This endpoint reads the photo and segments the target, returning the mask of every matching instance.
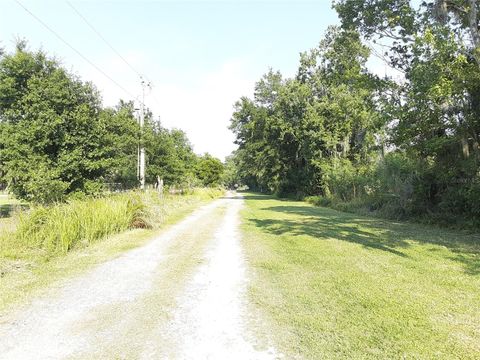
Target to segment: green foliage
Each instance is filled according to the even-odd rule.
[[[220,185],[223,175],[224,170],[224,166],[222,162],[208,154],[206,154],[198,158],[196,166],[196,176],[201,182],[203,186],[216,186]]]
[[[280,74],[270,71],[257,83],[254,101],[244,98],[237,102],[230,129],[235,132],[239,146],[236,156],[239,176],[250,188],[285,195],[292,194],[299,198],[306,194],[329,190],[325,180],[330,176],[326,172],[340,162],[354,166],[363,166],[371,161],[371,155],[376,145],[374,135],[382,130],[384,123],[375,108],[376,88],[380,81],[367,73],[365,65],[370,51],[361,43],[358,33],[331,27],[318,48],[302,55],[296,79],[283,80]]]
[[[378,0],[374,1],[338,0],[333,3],[342,23],[341,27],[330,27],[317,48],[301,55],[296,78],[286,79],[271,70],[256,84],[254,99],[243,98],[237,102],[231,123],[239,148],[235,155],[238,177],[252,189],[299,198],[309,195],[320,196],[321,202],[349,211],[374,212],[383,216],[478,226],[478,191],[480,177],[480,1],[424,1],[417,10],[406,0]],[[381,79],[369,73],[366,63],[370,55],[369,48],[384,49],[385,61],[403,75],[398,81],[389,78]]]
[[[332,199],[321,196],[308,196],[303,200],[310,204],[317,206],[324,207],[330,207],[332,203]]]
[[[221,187],[214,187],[202,188],[194,187],[196,188],[191,188],[185,191],[184,194],[188,195],[192,195],[202,199],[209,200],[217,198],[225,194],[225,189]]]
[[[372,167],[367,167],[355,166],[349,159],[334,159],[321,165],[323,172],[323,192],[326,196],[340,199],[343,201],[350,201],[367,193],[367,187],[371,180],[371,176]]]
[[[241,186],[241,181],[240,177],[238,173],[238,167],[236,157],[236,153],[226,158],[224,166],[224,171],[222,177],[222,183],[228,188],[232,189]]]
[[[196,185],[195,173],[195,169],[197,158],[188,139],[183,131],[177,129],[169,130],[161,127],[159,123],[150,123],[151,131],[146,134],[146,144],[148,164],[147,169],[147,182],[155,183],[158,177],[164,180],[165,184],[181,186],[191,186]]]
[[[21,47],[13,54],[4,55],[0,62],[0,100],[1,136],[0,155],[9,188],[17,197],[35,202],[49,202],[63,200],[67,194],[77,192],[89,192],[93,182],[103,182],[117,170],[116,166],[125,153],[123,146],[127,146],[125,129],[129,128],[131,137],[135,136],[135,122],[132,116],[124,116],[124,110],[120,108],[115,111],[103,110],[100,106],[100,97],[91,84],[83,82],[63,69],[56,60],[50,59],[41,51],[35,53],[29,52]]]
[[[200,189],[194,188],[184,193],[185,196],[167,194],[161,197],[154,191],[144,193],[138,192],[129,192],[98,198],[90,198],[70,201],[66,203],[46,206],[38,205],[29,210],[20,213],[17,230],[7,236],[13,240],[0,237],[0,247],[7,246],[13,241],[15,245],[40,251],[46,257],[64,254],[78,246],[87,246],[112,234],[135,228],[153,228],[161,225],[166,211],[171,211],[164,205],[172,202],[172,197],[177,197],[186,201],[193,198],[201,200],[210,200],[220,196],[225,192],[218,188]]]
[[[201,184],[210,185],[219,184],[221,173],[218,159],[203,159],[195,155],[185,133],[179,130],[167,130],[152,120],[152,114],[148,112],[145,119],[146,124],[141,132],[137,123],[133,102],[120,101],[115,108],[102,108],[99,94],[92,84],[84,82],[64,69],[56,60],[48,57],[41,51],[33,52],[27,51],[25,42],[20,42],[13,54],[0,53],[0,188],[6,186],[17,197],[31,202],[44,204],[82,198],[87,195],[98,195],[106,189],[129,189],[138,186],[137,173],[137,151],[140,143],[147,149],[147,183],[156,183],[158,178],[164,179],[164,184],[185,187]]]
[[[137,159],[137,149],[140,137],[139,127],[134,114],[134,103],[121,101],[115,108],[106,108],[101,111],[99,120],[104,131],[102,135],[102,148],[101,152],[106,171],[101,179],[106,185],[113,184],[122,184],[123,188],[130,189],[136,187],[138,183],[136,171]],[[84,187],[85,193],[89,194],[94,193],[98,193],[99,189],[87,182]]]

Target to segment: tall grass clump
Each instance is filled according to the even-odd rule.
[[[37,206],[20,216],[19,223],[15,236],[17,241],[21,242],[29,247],[40,249],[49,254],[65,253],[74,247],[80,244],[88,245],[111,234],[118,233],[133,228],[146,228],[151,226],[148,219],[148,209],[142,195],[137,193],[128,193],[100,198],[90,198],[82,200],[73,200],[67,203],[48,206]]]

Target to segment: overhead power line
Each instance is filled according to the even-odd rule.
[[[152,97],[155,102],[160,103],[155,96],[151,92],[151,88],[155,85],[147,76],[143,74],[139,71],[118,51],[111,44],[96,28],[70,1],[65,1],[70,7],[83,21],[111,50],[136,74],[140,78],[143,87],[146,82],[148,88],[150,89],[150,93],[148,96]],[[139,100],[138,97],[135,99]]]
[[[66,2],[74,11],[87,25],[92,31],[96,33],[99,38],[121,59],[130,69],[140,77],[143,78],[142,74],[138,71],[114,48],[88,20],[74,7],[70,1],[66,1]]]
[[[61,36],[54,30],[32,12],[26,7],[18,0],[14,1],[20,6],[37,21],[44,27],[57,37],[63,43],[76,53],[84,60],[88,63],[108,79],[120,89],[133,98],[136,98],[131,92],[126,89],[115,80],[106,73],[98,66],[90,60]]]

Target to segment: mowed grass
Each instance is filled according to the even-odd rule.
[[[252,271],[250,294],[256,311],[262,312],[270,326],[264,337],[272,337],[280,351],[288,358],[327,359],[480,359],[480,236],[409,223],[400,223],[359,216],[313,206],[303,202],[284,201],[260,195],[246,194],[246,206],[243,212],[243,228],[245,248]]]

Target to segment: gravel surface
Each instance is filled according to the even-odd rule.
[[[113,339],[119,344],[114,356],[103,353],[103,358],[190,359],[268,359],[277,358],[273,349],[255,349],[255,344],[247,342],[253,338],[248,330],[245,297],[247,283],[246,270],[238,233],[239,213],[243,200],[233,194],[203,207],[144,246],[128,252],[118,258],[103,264],[84,275],[67,281],[44,296],[10,314],[0,317],[0,359],[45,359],[90,358],[106,345],[107,339]],[[150,319],[155,322],[155,331],[146,328],[143,336],[141,320],[134,317],[146,303],[142,300],[155,290],[159,268],[170,266],[173,258],[166,255],[169,246],[182,240],[186,233],[202,234],[201,228],[219,207],[225,207],[224,215],[217,221],[202,262],[196,266],[192,276],[182,285],[171,309],[162,309],[168,313],[167,321],[162,317]],[[102,313],[113,313],[119,304],[128,304],[128,309],[136,309],[128,316],[119,315],[104,325],[99,337],[99,326],[89,326],[92,321],[102,317]],[[123,329],[135,327],[135,337],[122,346]]]
[[[248,343],[244,337],[246,325],[244,319],[248,317],[245,310],[246,272],[244,260],[240,244],[239,225],[239,210],[244,202],[239,198],[233,199],[229,205],[225,215],[214,235],[214,239],[206,254],[206,263],[200,267],[194,276],[189,282],[185,291],[180,299],[171,324],[169,333],[175,334],[177,357],[183,359],[271,359],[275,358],[273,349],[262,351],[255,350],[252,344]]]

